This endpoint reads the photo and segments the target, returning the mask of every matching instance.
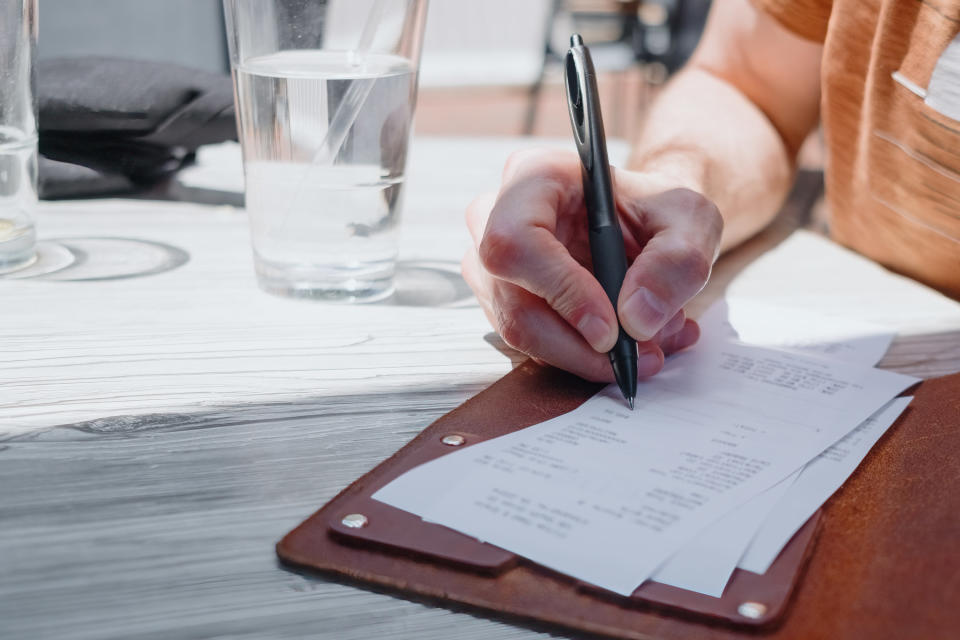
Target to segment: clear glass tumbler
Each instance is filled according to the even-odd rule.
[[[0,274],[10,272],[28,265],[34,261],[36,238],[33,215],[37,200],[37,118],[34,94],[34,63],[37,35],[37,0],[0,0]]]
[[[270,292],[295,297],[352,302],[381,300],[392,295],[407,151],[417,91],[417,77],[427,0],[224,0],[246,182],[246,206],[250,223],[255,266],[260,287]]]

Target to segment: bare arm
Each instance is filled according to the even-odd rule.
[[[723,250],[746,239],[769,222],[779,208],[791,184],[797,150],[818,120],[821,46],[797,37],[745,0],[718,0],[714,5],[702,39],[688,66],[669,83],[647,116],[644,128],[635,144],[629,167],[634,170],[664,175],[666,181],[700,192],[716,204],[724,219]]]

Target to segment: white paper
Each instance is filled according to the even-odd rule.
[[[757,300],[769,304],[817,312],[829,317],[856,319],[885,326],[899,335],[951,334],[954,339],[960,327],[960,303],[913,280],[893,273],[872,260],[840,246],[823,236],[811,231],[797,230],[781,243],[748,264],[724,289],[728,298]],[[955,372],[955,368],[940,370],[927,366],[922,370],[926,376]]]
[[[721,597],[730,576],[737,567],[761,573],[766,571],[792,537],[806,521],[850,475],[876,441],[903,411],[910,399],[898,398],[891,402],[803,468],[812,468],[817,477],[807,476],[806,487],[791,488],[805,470],[798,471],[771,488],[738,507],[707,527],[672,557],[651,577],[654,581],[716,597]],[[816,463],[825,458],[833,464]],[[871,439],[865,438],[864,434],[876,435]]]
[[[734,570],[759,528],[783,497],[799,475],[797,471],[770,488],[737,507],[717,521],[707,526],[654,573],[651,579],[657,582],[715,597],[721,596]]]
[[[816,313],[739,298],[716,301],[699,319],[702,332],[701,341],[708,345],[738,340],[744,343],[809,353],[872,366],[882,358],[894,336],[892,331],[874,324],[846,318],[831,317]],[[745,503],[707,527],[672,557],[651,577],[654,581],[720,598],[729,579],[757,531],[798,476],[799,471]]]
[[[818,313],[802,309],[764,303],[749,299],[728,297],[713,304],[698,320],[704,341],[727,341],[735,339],[747,344],[777,348],[814,354],[860,364],[874,365],[882,359],[896,333],[889,328],[855,319]]]
[[[611,386],[568,415],[453,453],[402,476],[374,495],[376,499],[513,551],[548,567],[621,594],[629,594],[705,526],[788,476],[866,419],[878,407],[916,380],[911,377],[850,364],[733,343],[681,353],[671,359],[661,374],[640,384],[634,413],[625,407],[616,387]]]
[[[862,424],[807,465],[767,517],[739,563],[739,567],[755,573],[765,573],[783,548],[801,527],[846,480],[859,465],[869,451],[906,408],[913,398],[906,397],[895,399]]]

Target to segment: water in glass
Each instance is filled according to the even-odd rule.
[[[264,289],[287,295],[349,301],[382,299],[391,295],[410,119],[415,99],[416,76],[409,62],[400,56],[368,53],[357,60],[357,53],[313,50],[287,50],[247,60],[235,70],[246,177],[246,195],[258,277]]]

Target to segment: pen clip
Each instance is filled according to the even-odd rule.
[[[588,78],[588,73],[592,72],[592,65],[582,40],[578,34],[574,34],[571,38],[571,46],[565,57],[565,82],[568,110],[576,144],[583,163],[586,168],[590,168],[593,163],[591,148],[593,132],[591,128],[594,118],[590,112],[591,106],[590,93],[591,89]]]

